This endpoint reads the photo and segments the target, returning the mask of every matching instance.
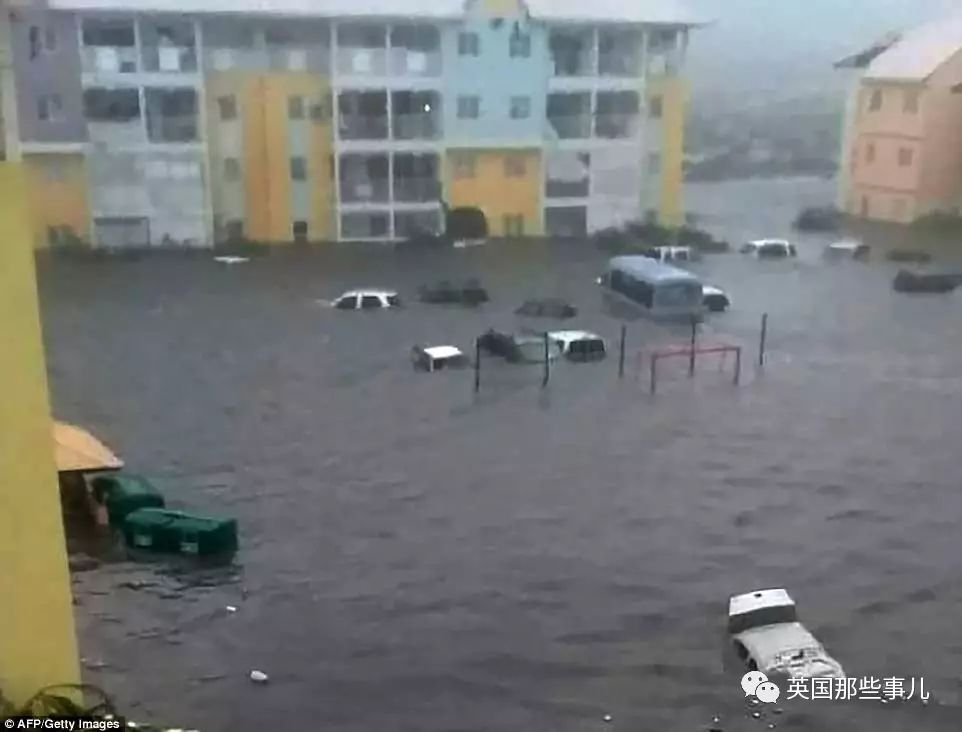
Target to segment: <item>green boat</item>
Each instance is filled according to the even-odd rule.
[[[234,552],[237,548],[237,520],[201,516],[157,508],[142,508],[129,513],[124,520],[122,529],[127,545],[132,548],[159,552],[198,556],[220,555]]]

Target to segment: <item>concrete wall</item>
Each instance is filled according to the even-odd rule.
[[[508,150],[463,149],[448,151],[445,167],[447,179],[448,202],[451,207],[470,206],[479,208],[485,213],[492,236],[504,235],[503,217],[507,215],[521,215],[524,219],[524,235],[539,235],[543,234],[542,209],[542,183],[541,156],[539,150]],[[475,176],[470,178],[459,178],[454,175],[454,155],[470,154],[475,156]],[[525,175],[517,177],[507,176],[505,170],[505,160],[510,156],[518,156],[525,161]]]
[[[70,14],[51,13],[35,10],[17,9],[17,22],[12,24],[12,40],[16,77],[17,99],[20,139],[24,142],[78,142],[86,139],[86,128],[83,113],[83,98],[81,86],[79,42],[75,18]],[[59,95],[62,106],[55,119],[41,120],[38,115],[38,100],[41,95]],[[55,49],[49,50],[44,44],[47,31],[54,35]],[[31,29],[36,29],[39,45],[31,44]]]
[[[539,146],[544,130],[549,58],[546,29],[538,24],[527,23],[514,2],[499,2],[492,6],[497,14],[490,14],[483,3],[475,3],[463,24],[451,25],[443,30],[441,39],[444,59],[444,101],[443,106],[445,139],[451,147],[469,146]],[[528,58],[509,56],[509,42],[517,23],[521,32],[530,34],[531,52]],[[459,119],[457,113],[457,96],[480,96],[480,116],[476,119]],[[480,56],[459,56],[458,51],[458,37],[461,32],[477,33],[480,44]],[[511,96],[530,96],[530,116],[526,119],[512,119],[509,114]],[[492,24],[497,18],[502,20],[496,28]]]
[[[28,202],[23,174],[14,163],[0,163],[0,333],[4,333],[4,354],[0,362],[0,383],[3,389],[0,405],[0,550],[0,648],[0,688],[7,699],[18,705],[42,687],[53,684],[76,683],[80,680],[66,549],[54,457],[47,383],[32,252]]]

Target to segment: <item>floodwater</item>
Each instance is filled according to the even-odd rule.
[[[798,237],[798,262],[759,262],[734,254],[711,257],[692,268],[730,292],[735,306],[702,326],[701,341],[745,346],[741,385],[732,385],[734,359],[704,356],[692,381],[685,361],[664,363],[654,398],[638,353],[686,341],[686,332],[629,320],[626,376],[619,381],[615,356],[599,364],[556,364],[543,390],[541,367],[485,362],[477,397],[471,371],[418,374],[407,360],[413,343],[469,345],[485,327],[521,328],[513,308],[535,294],[566,296],[582,310],[570,325],[596,330],[616,345],[620,324],[592,282],[606,258],[586,244],[518,244],[445,252],[284,251],[229,267],[202,256],[156,256],[130,260],[41,260],[40,277],[53,402],[60,417],[89,426],[124,456],[130,469],[153,476],[175,507],[238,517],[242,547],[230,566],[203,567],[167,559],[136,563],[71,535],[77,620],[87,679],[106,687],[132,718],[211,730],[536,730],[600,732],[706,730],[716,715],[723,730],[877,731],[958,730],[962,725],[962,592],[959,427],[962,410],[962,295],[908,296],[890,289],[897,266],[884,261],[823,263],[819,253],[826,237]],[[930,704],[793,700],[773,708],[745,707],[737,672],[722,665],[726,603],[731,594],[769,586],[789,588],[806,623],[854,677],[924,677]],[[707,228],[732,240],[785,233],[799,206],[829,201],[830,181],[784,180],[691,185],[689,202]],[[479,276],[494,300],[477,311],[417,304],[414,290],[422,282]],[[363,284],[395,286],[410,304],[400,312],[344,313],[318,302]],[[770,313],[769,352],[764,372],[755,366],[760,315]],[[247,680],[251,668],[269,673],[271,683],[258,687]],[[888,246],[906,234],[869,232]]]

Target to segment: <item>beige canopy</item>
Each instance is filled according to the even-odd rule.
[[[109,449],[95,437],[82,428],[61,422],[53,422],[53,433],[56,464],[59,472],[76,471],[109,470],[123,468],[123,462]]]

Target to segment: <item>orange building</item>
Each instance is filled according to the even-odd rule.
[[[846,213],[868,219],[906,223],[933,212],[959,213],[962,208],[962,17],[927,25],[898,36],[894,36],[836,64],[841,68],[856,69],[858,74],[849,99],[846,118],[838,204]]]

